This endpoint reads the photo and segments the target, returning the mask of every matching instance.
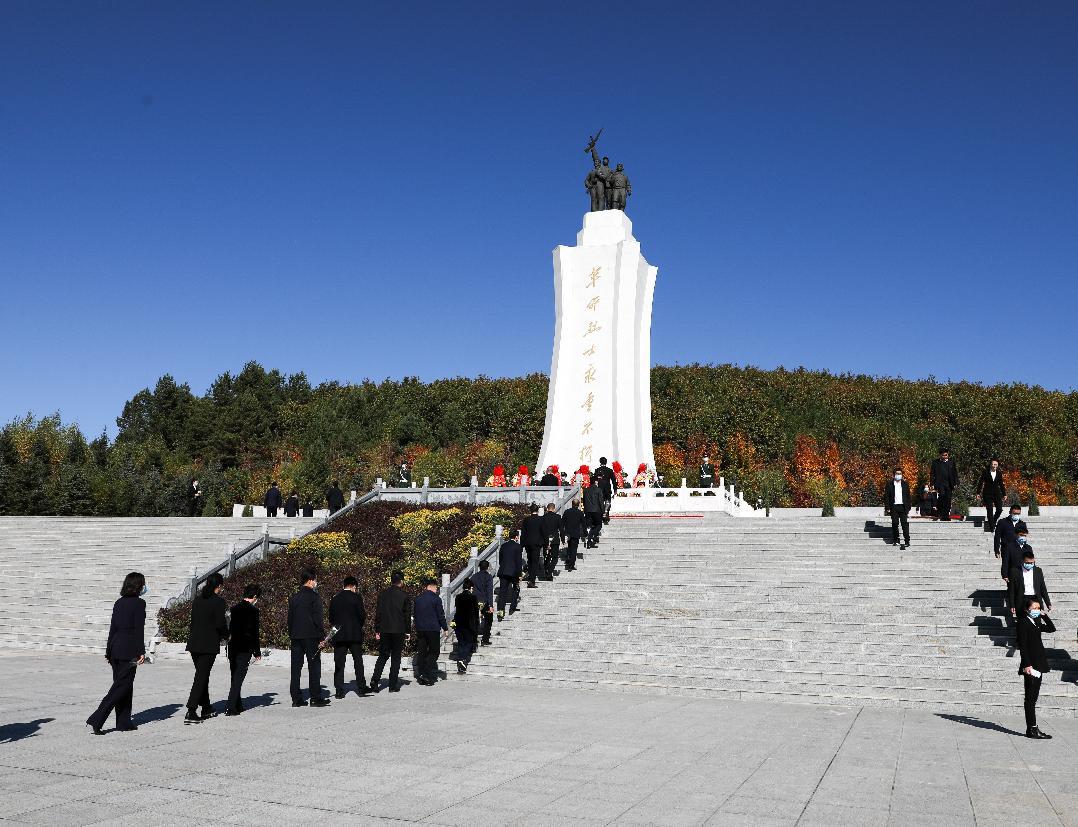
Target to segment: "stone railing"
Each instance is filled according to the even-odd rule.
[[[763,516],[765,511],[754,507],[747,502],[733,484],[727,485],[724,478],[720,477],[717,486],[710,488],[689,488],[684,478],[681,487],[646,487],[619,489],[615,496],[611,510],[612,514],[625,513],[665,513],[715,511],[735,516]]]

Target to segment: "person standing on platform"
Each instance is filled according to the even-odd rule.
[[[348,655],[351,655],[356,676],[356,691],[361,697],[370,693],[365,679],[363,657],[364,630],[366,617],[362,599],[358,594],[358,580],[353,576],[349,576],[344,579],[342,589],[331,601],[329,609],[330,624],[338,630],[332,638],[334,654],[334,685],[336,699],[345,698],[344,675]]]
[[[380,681],[386,661],[390,661],[389,692],[399,692],[399,675],[401,656],[412,622],[412,601],[403,589],[404,576],[402,571],[394,570],[391,574],[391,585],[379,595],[374,622],[375,638],[379,645],[379,654],[371,680],[370,690],[377,693],[380,689]]]
[[[552,468],[548,467],[545,472],[540,481],[540,486],[549,487],[558,487],[560,480],[553,472]]]
[[[274,481],[264,497],[264,505],[268,517],[276,517],[278,509],[282,506],[282,498],[278,483]]]
[[[201,516],[203,508],[203,498],[199,480],[195,479],[192,482],[188,490],[188,516],[191,517]]]
[[[404,462],[399,466],[397,487],[402,488],[410,488],[412,481],[411,469],[407,462]]]
[[[293,707],[311,706],[315,708],[329,706],[330,700],[322,696],[321,675],[321,649],[326,639],[324,620],[324,603],[316,590],[317,582],[314,571],[306,570],[300,574],[301,588],[289,599],[287,624],[291,645],[291,672],[290,693]],[[300,678],[305,659],[308,667],[309,689],[309,702],[303,699],[300,687]]]
[[[298,516],[300,511],[300,501],[297,492],[293,490],[284,503],[284,513],[286,517],[294,518]]]
[[[195,673],[187,702],[187,712],[184,719],[185,724],[198,723],[216,716],[210,701],[208,688],[212,668],[221,648],[221,643],[229,637],[228,624],[226,614],[227,606],[220,594],[223,587],[223,577],[218,573],[209,575],[199,594],[192,602],[189,638],[186,649],[190,654],[195,668]],[[201,706],[201,716],[195,711]]]
[[[539,507],[533,503],[529,508],[529,515],[524,518],[521,527],[521,541],[527,553],[528,577],[527,588],[536,588],[536,580],[542,570],[542,551],[546,545],[547,538],[543,519],[538,515]]]
[[[585,514],[579,509],[580,501],[576,498],[562,516],[562,529],[567,542],[565,570],[570,572],[575,570],[578,553],[578,545],[581,538],[585,536],[586,530]]]
[[[986,509],[986,516],[985,531],[994,532],[1001,513],[1003,500],[1006,494],[1006,488],[998,458],[993,457],[988,467],[983,471],[978,484],[977,493]]]
[[[911,504],[909,483],[904,479],[901,468],[895,468],[892,480],[887,483],[885,490],[886,513],[890,514],[892,526],[892,545],[900,545],[900,550],[907,548],[910,544],[909,524],[908,517]],[[904,544],[899,544],[899,528],[901,523]]]
[[[1028,528],[1026,524],[1021,518],[1021,506],[1014,504],[1010,506],[1008,519],[997,521],[993,544],[995,556],[1001,560],[1001,578],[1008,582],[1010,571],[1013,567],[1020,564],[1021,556],[1021,551],[1019,547],[1019,536],[1024,536],[1028,534]]]
[[[499,589],[497,600],[497,615],[499,622],[504,619],[506,602],[509,604],[509,614],[511,615],[517,611],[520,593],[519,583],[523,568],[522,557],[523,551],[520,543],[521,533],[519,529],[512,532],[509,540],[504,541],[499,548],[499,567],[498,571]]]
[[[937,494],[937,519],[947,521],[951,520],[953,494],[958,485],[959,478],[956,467],[947,448],[942,448],[939,453],[939,458],[933,461],[931,467],[931,483]]]
[[[102,729],[110,714],[115,710],[117,731],[135,731],[138,727],[130,721],[133,702],[133,687],[137,666],[142,665],[145,659],[145,629],[146,605],[142,597],[146,590],[144,576],[138,572],[131,572],[124,578],[119,599],[114,603],[106,646],[105,657],[113,670],[113,683],[95,711],[85,722],[96,736],[104,733]]]
[[[313,517],[314,513],[314,505],[311,496],[308,495],[302,509],[302,517]]]
[[[585,548],[595,548],[598,544],[602,526],[603,499],[602,494],[597,485],[593,484],[584,489],[583,498],[584,511],[589,533]]]
[[[417,638],[416,655],[416,673],[417,683],[426,686],[432,686],[438,681],[438,658],[440,654],[440,634],[449,631],[442,602],[438,594],[438,583],[434,578],[428,577],[423,580],[423,591],[416,597],[414,605],[414,621]]]
[[[489,560],[484,560],[479,563],[479,570],[472,578],[475,589],[475,594],[480,606],[480,644],[484,646],[491,645],[490,635],[493,621],[495,606],[493,578],[489,571],[490,564]]]
[[[608,524],[611,505],[614,494],[618,486],[611,468],[607,467],[607,457],[600,457],[600,463],[593,473],[593,484],[597,484],[603,500],[602,513],[603,524]]]
[[[345,506],[345,496],[339,486],[339,482],[335,480],[325,492],[325,496],[330,514],[334,514]]]
[[[458,674],[465,674],[472,656],[476,650],[480,625],[480,604],[473,590],[474,586],[472,579],[465,578],[462,590],[456,597],[453,624],[456,637],[456,647],[451,657],[456,663]]]
[[[562,534],[562,517],[557,514],[555,503],[548,503],[543,518],[544,528],[547,538],[544,554],[544,563],[543,580],[552,581],[560,558],[560,542]]]
[[[242,702],[242,687],[253,656],[256,663],[261,661],[260,613],[257,605],[261,592],[260,587],[254,584],[250,584],[245,587],[242,599],[230,608],[229,637],[227,649],[231,676],[230,689],[225,716],[236,716],[245,711]]]
[[[1021,656],[1018,673],[1023,676],[1024,690],[1024,707],[1027,730],[1026,737],[1037,739],[1049,739],[1053,737],[1040,731],[1037,724],[1036,709],[1043,674],[1051,671],[1041,637],[1042,633],[1053,633],[1057,630],[1050,618],[1041,611],[1041,605],[1036,598],[1027,598],[1024,603],[1023,617],[1018,620],[1016,632],[1017,644]]]
[[[1008,585],[1010,594],[1010,605],[1012,617],[1017,617],[1017,612],[1025,603],[1030,598],[1036,599],[1040,604],[1043,614],[1048,615],[1051,610],[1051,600],[1044,579],[1042,569],[1036,565],[1035,554],[1032,545],[1024,544],[1022,554],[1022,566],[1012,568]]]
[[[709,457],[705,455],[702,459],[699,472],[700,482],[700,487],[709,489],[714,487],[715,475],[715,471],[714,467],[710,462]]]

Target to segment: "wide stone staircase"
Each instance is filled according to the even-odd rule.
[[[200,572],[225,560],[234,541],[244,545],[261,535],[263,523],[268,522],[271,536],[288,538],[294,528],[297,535],[321,522],[317,519],[149,518],[0,517],[0,646],[81,651],[104,651],[113,602],[117,599],[124,576],[134,569],[147,576],[147,634],[155,630],[157,610],[171,598],[182,593],[195,566]]]
[[[1022,689],[1011,629],[1005,622],[1002,585],[989,534],[969,523],[913,522],[911,547],[903,552],[885,542],[890,536],[890,519],[738,519],[715,514],[692,518],[615,518],[605,529],[600,547],[586,552],[576,571],[522,592],[520,612],[496,626],[495,645],[481,649],[468,673],[514,681],[642,692],[763,700],[929,708],[940,712],[1001,711],[1020,714]],[[1031,537],[1053,601],[1057,635],[1045,636],[1054,670],[1044,678],[1039,709],[1073,716],[1078,700],[1075,629],[1078,618],[1078,518],[1029,518]]]

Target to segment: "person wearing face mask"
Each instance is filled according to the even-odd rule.
[[[909,484],[904,478],[900,468],[895,468],[892,480],[887,483],[885,494],[885,513],[890,513],[892,525],[892,545],[899,545],[902,551],[910,545],[910,540],[908,516],[911,503],[911,498]],[[899,538],[899,529],[901,525],[904,543],[900,545]]]
[[[209,685],[211,672],[221,647],[221,643],[230,637],[226,615],[227,604],[220,594],[223,588],[224,578],[217,572],[208,577],[199,594],[192,602],[190,628],[186,650],[190,653],[195,670],[188,699],[184,724],[196,724],[217,716],[209,696]],[[201,715],[196,711],[201,707]]]
[[[1038,698],[1043,674],[1051,671],[1041,637],[1042,633],[1054,633],[1056,629],[1050,618],[1041,611],[1041,605],[1035,597],[1025,599],[1023,616],[1017,623],[1017,644],[1021,657],[1018,672],[1023,676],[1024,690],[1024,707],[1027,730],[1026,737],[1037,739],[1050,739],[1051,736],[1041,732],[1038,727],[1036,717],[1036,705]]]
[[[940,448],[939,457],[931,463],[931,483],[937,494],[937,520],[950,521],[951,517],[953,492],[958,487],[958,475],[956,467],[947,448]]]
[[[262,592],[257,584],[249,584],[244,589],[243,598],[230,608],[229,639],[227,649],[231,675],[230,690],[225,715],[231,717],[241,714],[244,710],[242,699],[242,686],[252,659],[261,662],[260,614],[257,604]]]
[[[1033,547],[1026,542],[1023,546],[1021,567],[1012,568],[1009,581],[1010,603],[1012,617],[1016,617],[1016,610],[1024,605],[1025,601],[1030,598],[1036,599],[1042,608],[1042,614],[1048,614],[1051,609],[1051,600],[1046,587],[1042,570],[1036,563]],[[1020,542],[1026,538],[1020,537]]]
[[[287,624],[291,645],[291,674],[290,691],[293,707],[326,707],[331,702],[322,695],[320,650],[327,638],[324,625],[324,603],[316,590],[317,582],[314,571],[304,570],[300,576],[301,588],[289,599]],[[309,680],[309,703],[303,699],[300,687],[300,678],[305,659],[307,663]]]
[[[1026,534],[1029,529],[1021,518],[1021,507],[1015,504],[1010,506],[1008,518],[997,522],[994,534],[993,546],[995,556],[1001,559],[1001,577],[1006,580],[1012,567],[1020,562],[1020,555],[1016,555],[1018,544],[1017,540],[1019,533]]]
[[[994,531],[1002,511],[1002,503],[1006,492],[1006,488],[998,458],[993,457],[988,467],[983,471],[978,484],[977,493],[986,509],[986,517],[985,530],[989,532]]]
[[[96,736],[103,734],[102,728],[110,714],[115,710],[117,731],[132,731],[138,728],[131,720],[134,681],[137,666],[143,664],[145,659],[145,632],[146,604],[142,597],[146,592],[145,579],[140,572],[131,572],[125,578],[122,585],[120,598],[114,603],[106,647],[105,657],[113,670],[113,683],[95,711],[85,722]]]

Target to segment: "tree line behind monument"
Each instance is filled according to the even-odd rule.
[[[412,479],[439,485],[463,485],[474,474],[484,481],[494,465],[534,467],[542,438],[548,377],[452,379],[423,383],[415,379],[312,387],[303,374],[286,376],[251,362],[238,374],[223,373],[201,397],[166,375],[123,405],[116,440],[88,439],[57,416],[16,420],[0,430],[0,513],[144,516],[186,514],[188,486],[197,477],[205,494],[204,516],[231,514],[233,502],[260,503],[271,479],[319,500],[331,480],[362,491],[379,478],[392,481],[401,460],[412,463]],[[1022,385],[955,384],[732,366],[692,365],[652,369],[653,423],[657,470],[673,485],[696,483],[700,458],[707,454],[719,472],[742,487],[747,498],[775,505],[879,505],[896,463],[913,485],[923,485],[940,445],[949,447],[961,473],[955,506],[973,505],[973,486],[991,456],[1000,457],[1009,494],[1026,503],[1032,491],[1041,505],[1078,503],[1078,395]]]

